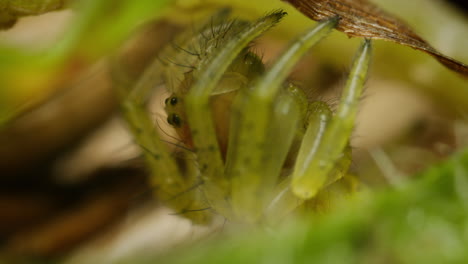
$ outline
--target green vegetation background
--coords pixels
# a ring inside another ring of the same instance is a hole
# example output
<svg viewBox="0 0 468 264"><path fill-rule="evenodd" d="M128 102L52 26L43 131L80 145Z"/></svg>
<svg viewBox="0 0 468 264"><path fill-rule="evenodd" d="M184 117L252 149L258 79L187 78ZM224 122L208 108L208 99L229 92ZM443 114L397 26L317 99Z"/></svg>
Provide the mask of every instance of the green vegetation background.
<svg viewBox="0 0 468 264"><path fill-rule="evenodd" d="M328 216L301 219L273 233L262 230L227 238L220 242L207 241L198 246L167 256L165 263L393 263L468 263L468 151L461 151L442 164L436 164L430 169L417 176L415 181L408 183L402 189L367 193L360 201L349 208L343 208ZM150 19L165 17L179 23L190 23L189 14L202 16L229 2L239 14L251 17L259 16L274 6L270 1L245 1L241 0L231 1L217 0L198 1L142 0L138 1L112 0L83 0L65 2L79 14L64 36L55 44L42 50L28 50L4 44L0 45L0 125L5 125L31 103L18 95L42 87L46 90L50 81L60 76L62 68L70 58L78 54L83 61L90 63L112 52L139 25ZM450 106L455 106L457 111L466 111L468 107L468 83L449 72L427 56L393 44L382 43L377 46L375 58L377 74L414 84L435 97L450 110ZM425 5L425 0L403 1L390 1L378 0L379 4L395 12L396 10L427 39L438 41L437 35L445 27L462 33L451 36L451 55L463 61L468 62L468 38L467 21L448 7L436 3ZM0 13L15 17L29 14L13 12L12 2L33 14L49 10L40 5L50 1L41 0L21 1L0 0ZM287 38L314 24L289 8L291 20L278 28L282 38ZM331 36L334 44L327 50L341 50L332 55L319 51L321 58L332 61L338 61L341 53L353 52L355 45L341 44L349 40L341 34ZM430 82L413 77L407 70L410 64L429 64L432 70ZM124 263L154 263L154 256L141 256ZM408 65L394 65L395 56L409 60ZM278 1L278 7L285 6ZM356 43L354 39L346 43Z"/></svg>

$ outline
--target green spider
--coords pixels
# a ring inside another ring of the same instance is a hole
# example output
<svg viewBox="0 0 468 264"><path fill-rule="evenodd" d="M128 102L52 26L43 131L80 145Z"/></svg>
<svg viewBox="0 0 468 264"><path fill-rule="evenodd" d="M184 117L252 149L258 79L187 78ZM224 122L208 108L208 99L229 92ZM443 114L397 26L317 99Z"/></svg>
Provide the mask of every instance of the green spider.
<svg viewBox="0 0 468 264"><path fill-rule="evenodd" d="M208 222L215 215L220 215L233 222L255 223L277 220L295 210L312 206L323 190L331 188L346 175L351 161L349 141L354 125L359 101L366 78L371 54L371 40L364 40L355 58L336 113L332 112L326 103L320 101L310 102L300 88L286 81L288 75L295 64L311 47L325 37L337 24L337 19L322 21L295 41L270 69L265 70L262 60L249 49L249 43L279 22L286 14L281 11L276 11L254 22L234 20L226 21L227 12L223 11L201 27L198 34L187 33L178 38L177 44L167 48L161 57L152 64L133 87L121 90L123 112L131 128L137 142L143 149L152 174L151 179L158 197L177 212L199 223ZM176 159L167 149L156 129L146 109L148 95L161 75L173 92L165 102L168 122L175 128L186 148L184 159Z"/></svg>

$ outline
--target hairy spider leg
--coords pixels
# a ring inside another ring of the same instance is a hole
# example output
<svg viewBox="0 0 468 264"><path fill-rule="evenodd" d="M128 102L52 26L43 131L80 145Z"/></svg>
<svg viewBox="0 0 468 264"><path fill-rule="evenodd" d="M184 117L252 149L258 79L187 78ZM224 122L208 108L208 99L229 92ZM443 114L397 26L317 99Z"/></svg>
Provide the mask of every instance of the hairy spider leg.
<svg viewBox="0 0 468 264"><path fill-rule="evenodd" d="M228 32L230 27L239 27L248 25L247 21L236 20L226 23L226 18L230 13L230 9L223 9L212 17L208 19L199 27L187 30L178 36L173 43L161 52L160 60L167 65L164 68L163 77L166 83L171 84L170 91L179 95L185 95L190 87L181 86L177 84L184 78L186 73L197 68L199 63L204 57L209 56L210 50L210 46L215 46L211 42L221 38L215 35L220 34L226 34L222 32ZM181 72L181 66L187 69Z"/></svg>
<svg viewBox="0 0 468 264"><path fill-rule="evenodd" d="M358 108L358 104L366 81L371 55L371 41L366 39L361 46L353 62L350 74L344 89L336 114L333 117L327 106L319 103L310 117L309 125L301 147L293 174L292 187L294 194L303 199L309 199L314 197L320 189L330 182L340 178L345 174L349 165L349 139L353 130ZM344 168L334 169L337 164Z"/></svg>
<svg viewBox="0 0 468 264"><path fill-rule="evenodd" d="M134 135L136 143L141 146L151 174L150 181L155 190L155 195L164 202L196 223L205 223L209 221L209 215L195 210L208 207L199 196L199 193L190 191L197 185L195 181L196 177L193 170L188 169L183 175L175 160L167 149L154 125L144 105L140 104L131 96L127 96L123 95L123 101L121 105L122 112Z"/></svg>
<svg viewBox="0 0 468 264"><path fill-rule="evenodd" d="M172 44L163 49L159 54L164 54L164 57L157 56L145 70L133 88L133 98L139 102L144 102L150 98L155 85L163 78L165 85L169 85L172 87L166 87L172 92L180 92L172 90L175 88L174 81L182 78L183 74L180 69L180 65L192 66L203 55L199 53L204 49L200 46L200 50L191 50L195 48L193 43L199 43L200 35L203 35L210 31L214 30L212 24L215 23L219 23L230 14L230 9L222 9L209 20L204 22L198 30L195 29L187 30L179 34ZM200 31L198 34L191 31Z"/></svg>
<svg viewBox="0 0 468 264"><path fill-rule="evenodd" d="M302 141L294 168L296 173L300 169L309 165L313 157L309 154L315 152L322 139L323 133L332 118L333 113L327 104L321 101L318 101L310 103L310 111L307 122L307 129L302 139ZM271 202L268 207L267 218L271 219L276 218L281 218L303 204L304 200L291 192L291 177L290 177L282 181L277 187L274 199Z"/></svg>
<svg viewBox="0 0 468 264"><path fill-rule="evenodd" d="M234 213L245 221L250 222L256 222L263 216L264 210L272 194L273 189L276 183L298 127L300 112L299 100L295 98L294 94L283 89L283 84L293 67L311 47L325 37L337 24L338 19L330 19L320 23L293 43L290 47L263 76L259 78L252 88L246 91L246 96L240 99L238 105L238 116L234 118L236 133L235 137L229 145L232 149L228 156L227 176L232 180L232 204Z"/></svg>
<svg viewBox="0 0 468 264"><path fill-rule="evenodd" d="M196 190L202 183L199 177L199 170L195 168L196 164L192 162L186 162L184 171L182 172L166 147L160 139L161 138L153 123L146 109L147 100L159 78L163 75L169 75L173 71L170 65L162 65L160 58L154 60L151 64L133 86L127 85L123 82L118 83L118 89L122 102L121 106L124 117L129 125L135 137L136 142L144 151L144 155L148 163L151 174L150 180L155 189L155 195L178 213L182 214L196 223L207 223L210 219L209 215L199 210L210 207L202 196L202 193ZM179 39L181 48L188 47L194 40L197 37L190 34L183 34ZM172 50L166 50L167 54L177 54ZM204 31L208 30L209 26L206 25L201 28ZM219 15L226 14L227 11L221 11ZM176 57L178 61L182 57Z"/></svg>
<svg viewBox="0 0 468 264"><path fill-rule="evenodd" d="M351 163L351 149L347 141L337 159L333 161L333 165L329 173L327 174L321 186L316 191L316 195L306 201L304 197L296 194L292 189L292 182L295 182L294 177L313 177L313 163L316 158L318 148L323 142L323 138L333 119L333 113L327 104L320 101L310 103L309 109L311 110L308 116L308 126L303 138L296 161L293 173L293 177L289 177L283 180L276 186L271 203L267 206L266 217L267 221L278 221L303 205L310 206L309 202L316 206L317 200L321 200L320 194L322 190L327 190L338 195L344 192L343 188L349 188L353 189L354 182L352 178L347 180L345 184L338 185L332 184L340 179L346 174ZM362 80L360 85L354 84L355 92L352 96L348 93L344 92L343 97L348 97L347 101L342 100L340 104L349 104L350 97L357 103L359 99L367 72L369 60L370 47L365 49L361 48L357 53L354 65L363 58L366 60L358 68L354 67L350 75L350 81L354 75L355 82L358 78ZM345 133L340 135L340 139L349 139L352 129L352 125ZM354 112L348 114L355 116L357 105L352 106ZM364 45L370 46L367 40ZM352 117L353 122L347 124L354 124L354 117ZM335 144L335 140L334 142L326 144ZM350 86L349 80L347 87Z"/></svg>
<svg viewBox="0 0 468 264"><path fill-rule="evenodd" d="M148 162L151 174L150 178L155 189L155 195L179 214L182 214L196 223L207 223L211 217L200 209L210 208L203 195L199 190L203 183L199 176L199 171L196 163L188 161L184 163L184 172L177 166L176 162L160 140L160 136L152 123L150 116L145 112L145 105L153 90L155 85L161 77L165 80L166 85L172 85L169 89L178 94L183 94L188 91L174 91L174 79L181 78L177 74L180 70L179 64L196 65L198 60L207 55L200 52L206 49L200 46L198 50L192 50L195 43L200 43L200 38L206 38L204 34L212 34L212 31L225 30L226 25L218 25L230 13L230 9L224 9L201 25L198 34L189 30L179 35L177 39L177 43L167 47L161 53L172 59L175 63L168 62L165 58L156 57L131 89L119 87L122 100L122 109L125 117L133 132L135 139L144 151L145 158ZM242 21L235 21L236 26L247 25ZM184 155L196 155L187 153Z"/></svg>
<svg viewBox="0 0 468 264"><path fill-rule="evenodd" d="M242 27L232 38L218 45L219 49L213 52L212 56L206 56L200 61L198 69L195 70L193 74L195 82L185 98L187 116L200 168L200 174L204 183L202 188L207 199L212 207L223 215L229 218L231 210L228 201L225 200L229 195L229 181L224 174L224 165L217 141L213 120L211 118L209 99L216 85L220 80L227 69L243 49L254 39L278 23L285 14L282 10L263 17L250 25Z"/></svg>

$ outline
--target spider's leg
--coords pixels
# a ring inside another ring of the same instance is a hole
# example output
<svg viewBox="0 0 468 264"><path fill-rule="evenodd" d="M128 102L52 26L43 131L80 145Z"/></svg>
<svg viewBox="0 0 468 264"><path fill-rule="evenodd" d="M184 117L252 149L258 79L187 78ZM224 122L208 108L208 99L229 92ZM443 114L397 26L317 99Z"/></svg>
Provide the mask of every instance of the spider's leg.
<svg viewBox="0 0 468 264"><path fill-rule="evenodd" d="M312 114L309 126L299 153L295 168L293 173L292 190L299 197L303 199L309 199L315 196L320 189L326 184L334 179L339 178L346 172L339 169L334 169L337 164L346 166L347 162L346 151L348 147L350 137L353 130L359 102L367 76L371 55L371 40L365 40L359 50L353 63L352 68L341 98L336 114L332 117L326 105L317 108ZM332 173L336 175L329 175Z"/></svg>
<svg viewBox="0 0 468 264"><path fill-rule="evenodd" d="M193 47L194 43L199 43L200 34L196 34L195 29L190 29L180 33L176 39L172 41L171 45L167 45L160 53L163 56L157 55L147 67L144 72L139 78L136 83L132 88L132 97L139 102L145 102L150 98L155 86L160 80L161 78L165 79L166 86L182 75L179 64L183 64L189 66L199 59L201 55L199 50ZM199 32L212 31L213 23L217 24L230 15L230 9L222 9L211 18L205 21L198 30ZM166 87L172 92L175 87Z"/></svg>
<svg viewBox="0 0 468 264"><path fill-rule="evenodd" d="M267 73L261 77L247 94L235 104L236 114L233 118L237 126L235 138L236 142L230 142L230 148L234 148L230 157L227 174L232 180L232 203L235 214L247 218L246 221L255 222L262 215L265 204L279 175L297 127L297 120L299 116L299 111L292 94L281 89L284 81L292 68L307 50L325 36L335 27L337 20L332 19L322 22L295 42L291 46L277 61Z"/></svg>
<svg viewBox="0 0 468 264"><path fill-rule="evenodd" d="M320 199L320 197L315 196L313 200L306 201L300 198L292 192L291 187L292 177L288 177L283 180L275 187L271 201L268 205L265 215L266 215L265 220L273 222L279 222L286 216L290 215L291 212L304 205L304 202L307 202L305 206L310 207L309 201L316 203L316 199ZM348 186L352 185L347 181L338 185L334 183L346 175L342 175L347 172L351 162L351 147L346 147L344 154L336 163L328 178L322 189L335 192L337 194L331 196L332 198L343 197L343 194L352 192L353 188L344 189ZM319 128L322 123L316 118L321 116L318 112L322 112L322 118L326 118L327 114L332 112L327 107L320 110L320 106L319 106L316 113L310 113L309 120L310 124L303 141L301 148L304 149L302 146L307 146L309 151L314 143L310 141L315 139L315 137L311 132ZM308 165L304 163L305 153L300 153L296 162L297 164ZM324 102L314 102L312 105L316 104L326 106ZM313 123L316 127L311 127ZM353 178L349 177L350 182Z"/></svg>
<svg viewBox="0 0 468 264"><path fill-rule="evenodd" d="M227 69L238 55L250 42L277 23L286 13L279 11L266 16L254 23L243 27L234 35L229 39L224 41L221 45L217 45L218 50L215 50L211 56L206 56L200 61L198 69L194 73L195 82L185 98L187 116L193 140L195 146L203 182L203 190L207 199L215 209L223 215L228 216L230 215L226 199L229 193L229 181L224 175L224 167L216 136L213 120L211 118L209 99L213 91Z"/></svg>
<svg viewBox="0 0 468 264"><path fill-rule="evenodd" d="M352 159L351 152L351 148L348 144L343 151L343 153L338 159L335 163L324 184L323 187L326 187L334 183L340 179L346 176L348 171L351 164Z"/></svg>
<svg viewBox="0 0 468 264"><path fill-rule="evenodd" d="M314 157L313 155L317 150L323 137L324 132L332 119L332 111L326 103L321 101L310 103L310 113L308 117L308 126L303 138L299 152L295 164L294 173L306 171L311 161ZM298 197L291 192L291 179L289 177L276 187L274 197L268 208L268 218L272 219L280 217L292 211L302 204L303 200Z"/></svg>
<svg viewBox="0 0 468 264"><path fill-rule="evenodd" d="M187 169L182 173L171 154L168 150L155 126L149 113L146 108L146 102L153 86L161 66L154 63L148 67L135 84L120 80L124 74L118 68L118 64L115 64L112 73L120 77L114 76L114 79L119 80L115 83L121 102L121 111L134 137L135 141L141 148L148 165L150 173L150 180L156 196L168 205L178 212L190 212L184 215L197 223L204 223L209 221L208 214L194 210L206 207L206 203L199 198L199 192L192 191L197 184L197 178L194 170L190 168L191 164L187 163Z"/></svg>

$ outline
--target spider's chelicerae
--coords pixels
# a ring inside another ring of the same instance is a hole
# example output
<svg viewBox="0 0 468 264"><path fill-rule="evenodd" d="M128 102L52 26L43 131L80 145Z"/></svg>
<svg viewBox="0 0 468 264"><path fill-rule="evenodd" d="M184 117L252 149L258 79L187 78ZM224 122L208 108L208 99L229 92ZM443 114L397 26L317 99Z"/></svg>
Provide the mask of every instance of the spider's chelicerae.
<svg viewBox="0 0 468 264"><path fill-rule="evenodd" d="M262 60L250 50L249 43L279 22L286 14L281 11L276 11L254 22L236 20L226 21L227 12L222 12L211 19L194 35L193 30L180 36L173 45L166 49L132 89L125 91L123 111L139 145L143 148L151 170L153 183L158 197L177 212L198 222L206 222L215 215L220 215L231 221L253 223L277 219L295 210L313 207L321 193L343 188L351 159L349 139L354 126L358 103L364 86L371 54L371 41L364 40L354 60L336 112L332 112L326 102L309 100L300 88L286 81L288 75L295 64L313 45L326 36L337 24L337 19L322 21L291 44L269 69L265 69ZM156 73L160 73L172 93L165 101L168 123L174 127L187 151L184 159L175 159L161 140L145 108L149 87L154 86Z"/></svg>

